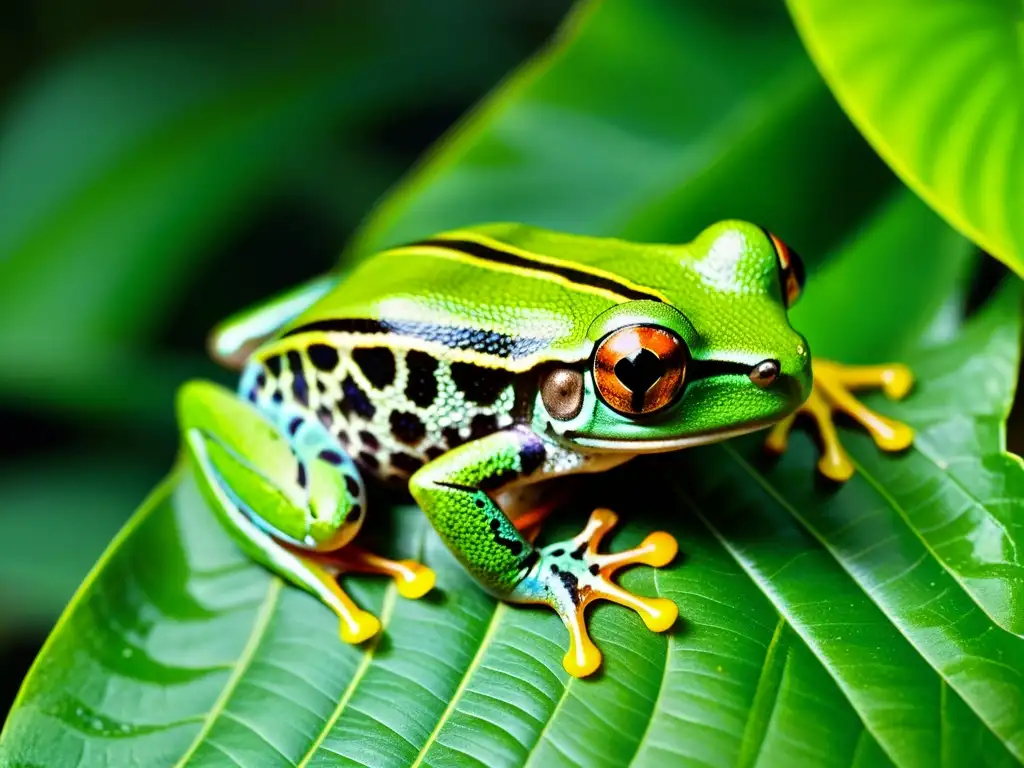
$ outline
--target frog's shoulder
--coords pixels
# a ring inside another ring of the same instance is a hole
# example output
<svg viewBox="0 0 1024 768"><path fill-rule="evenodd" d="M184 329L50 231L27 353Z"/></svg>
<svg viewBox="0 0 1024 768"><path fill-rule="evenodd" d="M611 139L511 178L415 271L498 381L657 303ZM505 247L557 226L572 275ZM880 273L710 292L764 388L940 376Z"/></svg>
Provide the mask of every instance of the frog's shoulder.
<svg viewBox="0 0 1024 768"><path fill-rule="evenodd" d="M593 319L614 304L641 299L665 301L666 295L614 266L643 261L645 246L598 238L583 238L515 224L493 224L451 231L382 251L365 260L340 285L284 329L283 337L302 335L308 342L314 334L336 344L393 345L420 348L438 357L521 372L548 361L572 362L584 359L591 353L587 333Z"/></svg>

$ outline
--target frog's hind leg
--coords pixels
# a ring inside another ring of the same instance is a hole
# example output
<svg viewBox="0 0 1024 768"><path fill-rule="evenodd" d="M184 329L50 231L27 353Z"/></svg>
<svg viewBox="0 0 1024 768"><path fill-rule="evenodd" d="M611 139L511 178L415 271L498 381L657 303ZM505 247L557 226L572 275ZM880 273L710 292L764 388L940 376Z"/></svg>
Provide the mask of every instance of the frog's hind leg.
<svg viewBox="0 0 1024 768"><path fill-rule="evenodd" d="M767 449L780 455L788 446L788 438L798 414L805 413L813 419L818 429L823 449L817 468L824 475L835 482L844 482L852 476L854 468L839 439L833 419L833 413L840 412L852 418L865 428L881 450L891 452L906 449L913 442L913 430L907 425L887 418L866 407L856 399L852 392L870 388L880 388L889 399L902 399L913 387L913 377L909 369L901 364L862 366L847 366L823 360L815 360L813 367L814 380L811 394L803 405L795 413L772 428L765 443Z"/></svg>
<svg viewBox="0 0 1024 768"><path fill-rule="evenodd" d="M207 382L190 382L183 387L178 399L187 450L192 459L200 486L225 529L249 556L292 583L314 594L339 616L341 639L356 644L376 634L381 627L376 617L358 607L316 559L316 551L330 551L344 546L358 532L366 502L358 475L351 463L339 462L340 455L335 452L297 458L285 437L254 407L223 388Z"/></svg>
<svg viewBox="0 0 1024 768"><path fill-rule="evenodd" d="M208 351L215 361L232 370L240 370L254 349L269 337L273 335L334 288L340 280L340 276L331 273L314 279L270 298L258 305L230 317L216 326L208 338Z"/></svg>
<svg viewBox="0 0 1024 768"><path fill-rule="evenodd" d="M570 633L570 646L562 664L571 675L584 678L600 666L601 655L586 631L585 610L588 604L599 599L611 600L638 612L649 629L660 633L674 625L678 612L675 604L668 599L639 597L611 582L612 573L632 563L663 567L674 558L678 546L667 532L651 533L638 549L603 556L596 551L601 539L617 520L609 510L595 510L585 530L572 539L536 549L491 497L517 480L529 477L542 464L546 450L542 440L527 429L514 428L492 434L451 451L419 470L410 480L410 490L445 543L481 585L500 598L514 602L547 604L557 612Z"/></svg>

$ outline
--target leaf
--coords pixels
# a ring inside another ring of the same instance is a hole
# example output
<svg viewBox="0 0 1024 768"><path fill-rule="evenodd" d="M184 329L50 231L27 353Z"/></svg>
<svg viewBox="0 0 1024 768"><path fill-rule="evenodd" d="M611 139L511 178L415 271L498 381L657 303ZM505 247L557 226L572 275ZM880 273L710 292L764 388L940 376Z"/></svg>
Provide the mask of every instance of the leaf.
<svg viewBox="0 0 1024 768"><path fill-rule="evenodd" d="M800 49L784 11L760 4L745 9L743 22L715 3L683 4L662 0L645 0L635 9L620 1L581 3L549 49L517 72L443 140L374 213L348 250L365 256L385 245L411 241L444 229L494 220L511 220L573 232L645 240L688 241L710 221L743 217L770 227L813 264L890 189L891 177L843 116Z"/></svg>
<svg viewBox="0 0 1024 768"><path fill-rule="evenodd" d="M788 0L788 4L807 48L846 112L897 174L955 227L1020 274L1024 274L1024 227L1019 212L1024 199L1024 133L1021 129L1021 112L1024 102L1020 86L1020 5L1002 0L959 0L944 3L910 0L841 3L824 0Z"/></svg>
<svg viewBox="0 0 1024 768"><path fill-rule="evenodd" d="M1024 648L1018 635L1005 632L978 604L978 594L961 584L941 542L930 552L931 527L919 523L955 507L930 488L887 477L926 458L921 449L897 461L873 460L890 474L874 476L871 448L854 440L853 451L864 472L834 495L809 487L810 441L797 441L795 452L762 476L758 449L728 443L634 466L601 487L628 522L611 547L635 545L655 524L678 535L686 559L664 571L637 569L623 579L630 589L669 596L681 605L685 624L667 639L644 631L636 617L614 607L600 606L592 616L595 636L606 652L606 670L597 681L571 681L561 668L565 631L551 612L496 604L474 585L412 507L396 507L378 536L403 556L421 557L438 571L441 593L423 601L404 601L379 581L352 578L347 584L360 602L383 616L387 631L364 650L338 642L334 617L310 596L287 587L242 557L216 525L190 477L180 469L151 498L101 562L43 651L0 738L0 754L7 764L104 763L170 765L187 754L195 765L232 761L242 765L441 765L472 758L490 765L753 764L792 760L811 765L1009 765L1024 744L1013 702L1024 698ZM964 396L989 391L975 406L978 421L1002 418L1014 381L1007 373L1018 358L1020 288L1014 284L955 343L923 353L922 365L942 368L901 413L918 425L955 428L964 415L943 393L953 380ZM574 530L583 521L579 511L546 534L551 539ZM958 478L935 471L930 481L955 493ZM1002 516L1002 502L983 498L978 513ZM663 488L649 485L650 477L680 477ZM963 363L979 375L959 377ZM999 455L998 440L985 451Z"/></svg>
<svg viewBox="0 0 1024 768"><path fill-rule="evenodd" d="M583 484L587 495L543 532L548 541L577 532L593 497L621 512L623 522L609 546L614 550L635 544L656 527L677 535L684 555L667 570L634 569L622 577L626 588L676 599L683 622L668 635L646 633L637 617L609 604L595 607L590 626L607 659L597 679L572 680L563 672L566 632L551 611L498 604L478 589L412 507L375 505L373 539L394 555L421 557L438 572L439 591L420 601L402 600L382 581L355 577L344 582L358 601L382 617L386 631L364 649L343 645L328 609L246 561L220 531L187 472L180 468L154 493L97 566L41 653L0 736L0 761L10 764L203 765L588 765L1001 766L1024 762L1019 719L1024 648L1013 628L1020 587L1015 581L1020 536L1002 489L1016 489L1021 464L1004 453L1002 429L1019 359L1021 286L1014 282L967 324L954 307L973 250L920 202L882 179L864 189L861 208L840 213L819 187L794 186L784 201L758 171L778 158L770 141L781 123L795 132L808 115L786 100L770 99L770 61L786 68L785 45L774 58L755 58L729 102L740 112L759 103L771 117L745 135L721 140L727 157L649 188L629 183L612 161L603 189L637 217L611 223L604 195L550 195L534 206L509 183L509 199L521 212L601 232L629 226L657 239L678 237L670 205L687 199L711 212L736 190L751 208L809 226L814 240L829 246L793 319L828 354L873 359L873 353L906 354L920 377L919 390L902 404L878 403L880 409L909 419L923 436L949 433L950 441L925 442L900 456L877 457L867 441L850 434L851 451L863 471L839 491L812 484L814 454L810 439L795 438L792 453L773 465L764 458L756 438L636 462ZM732 27L715 26L715 10L696 11L681 25L679 5L632 1L588 6L562 49L513 79L386 205L357 250L498 211L499 191L489 180L519 157L562 157L550 148L594 151L579 125L639 136L649 115L671 115L679 65L650 80L646 59L692 50L683 91L730 69L730 55L708 59L714 49L731 52ZM557 82L580 118L548 122L544 131L520 136L519 154L500 153L491 139L518 107ZM632 85L636 101L619 116L588 68L595 63ZM925 275L919 267L920 246L942 255ZM802 140L812 154L835 137L829 132ZM779 149L799 167L799 139ZM621 30L653 32L637 47ZM700 135L680 132L664 142L670 148ZM593 152L591 174L599 177L605 155ZM831 173L805 160L805 168L830 181ZM757 32L777 29L755 14ZM928 458L940 445L946 465Z"/></svg>

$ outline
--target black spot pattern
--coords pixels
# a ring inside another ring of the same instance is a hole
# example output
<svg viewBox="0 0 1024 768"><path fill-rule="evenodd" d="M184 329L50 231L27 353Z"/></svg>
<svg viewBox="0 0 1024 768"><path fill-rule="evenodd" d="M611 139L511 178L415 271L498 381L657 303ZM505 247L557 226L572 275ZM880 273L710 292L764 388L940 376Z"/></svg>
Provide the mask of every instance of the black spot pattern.
<svg viewBox="0 0 1024 768"><path fill-rule="evenodd" d="M525 475L529 475L536 471L543 464L546 457L546 450L542 440L531 434L525 441L520 449L520 456L521 472Z"/></svg>
<svg viewBox="0 0 1024 768"><path fill-rule="evenodd" d="M360 493L360 487L358 481L350 475L345 475L346 488L350 496L354 498L358 498Z"/></svg>
<svg viewBox="0 0 1024 768"><path fill-rule="evenodd" d="M439 446L432 446L425 451L425 456L428 461L432 461L438 458L446 453L445 449Z"/></svg>
<svg viewBox="0 0 1024 768"><path fill-rule="evenodd" d="M336 436L341 445L347 448L350 444L350 440L349 436L347 432L341 429Z"/></svg>
<svg viewBox="0 0 1024 768"><path fill-rule="evenodd" d="M255 384L258 389L262 389L266 386L267 378L265 372L261 370L258 373L255 380Z"/></svg>
<svg viewBox="0 0 1024 768"><path fill-rule="evenodd" d="M330 464L337 466L341 465L343 461L343 457L335 451L331 450L323 450L318 454L318 458Z"/></svg>
<svg viewBox="0 0 1024 768"><path fill-rule="evenodd" d="M373 471L379 470L379 461L375 455L366 451L361 451L357 457L359 463Z"/></svg>
<svg viewBox="0 0 1024 768"><path fill-rule="evenodd" d="M358 348L353 350L351 354L353 359L359 366L367 380L374 388L380 390L394 382L396 371L396 365L394 355L389 349L381 347L374 348Z"/></svg>
<svg viewBox="0 0 1024 768"><path fill-rule="evenodd" d="M485 406L492 405L498 397L512 382L513 374L507 371L498 369L491 369L460 362L451 364L451 377L457 388L463 393L467 400Z"/></svg>
<svg viewBox="0 0 1024 768"><path fill-rule="evenodd" d="M499 429L496 415L486 414L478 414L472 418L470 425L470 433L471 439L479 439L495 432Z"/></svg>
<svg viewBox="0 0 1024 768"><path fill-rule="evenodd" d="M370 451L377 451L381 448L379 442L375 435L368 431L364 430L357 433L363 447Z"/></svg>
<svg viewBox="0 0 1024 768"><path fill-rule="evenodd" d="M353 523L357 522L362 518L363 512L363 508L358 504L354 504L350 510L348 515L347 522L351 522Z"/></svg>
<svg viewBox="0 0 1024 768"><path fill-rule="evenodd" d="M431 405L437 397L437 382L435 376L438 363L430 354L417 350L411 350L406 355L406 363L408 370L408 379L405 391L406 398L419 407L425 408Z"/></svg>
<svg viewBox="0 0 1024 768"><path fill-rule="evenodd" d="M405 453L399 452L390 455L390 463L392 467L406 474L411 475L423 466L423 461L416 457Z"/></svg>
<svg viewBox="0 0 1024 768"><path fill-rule="evenodd" d="M282 362L280 356L273 356L264 361L265 367L273 378L277 378L280 376L282 368Z"/></svg>
<svg viewBox="0 0 1024 768"><path fill-rule="evenodd" d="M391 431L398 440L410 446L415 446L422 440L426 433L426 427L416 414L406 412L396 411L391 413L389 420Z"/></svg>
<svg viewBox="0 0 1024 768"><path fill-rule="evenodd" d="M306 485L307 480L306 471L303 463L299 462L297 466L297 476L296 480L298 485L304 488Z"/></svg>
<svg viewBox="0 0 1024 768"><path fill-rule="evenodd" d="M289 423L287 427L287 431L290 436L294 437L300 427L302 426L303 420L301 417L294 417Z"/></svg>
<svg viewBox="0 0 1024 768"><path fill-rule="evenodd" d="M578 578L572 573L568 571L561 571L558 575L573 601L574 605L578 605L580 601L580 596L578 582Z"/></svg>
<svg viewBox="0 0 1024 768"><path fill-rule="evenodd" d="M304 406L308 406L308 385L303 370L301 357L297 351L293 350L289 350L286 354L290 370L293 374L292 389L293 395L297 401Z"/></svg>
<svg viewBox="0 0 1024 768"><path fill-rule="evenodd" d="M325 428L330 429L333 424L333 415L330 409L324 406L320 406L316 412L319 419Z"/></svg>
<svg viewBox="0 0 1024 768"><path fill-rule="evenodd" d="M339 362L339 356L337 350L329 345L321 344L313 344L308 347L307 353L312 364L319 370L330 373L335 370Z"/></svg>
<svg viewBox="0 0 1024 768"><path fill-rule="evenodd" d="M522 568L528 571L533 568L533 567L539 559L540 555L539 551L535 549L531 549L531 550L524 559L520 566Z"/></svg>
<svg viewBox="0 0 1024 768"><path fill-rule="evenodd" d="M454 449L465 442L461 436L457 427L451 426L446 428L442 431L442 435L449 449Z"/></svg>
<svg viewBox="0 0 1024 768"><path fill-rule="evenodd" d="M371 419L377 410L351 376L347 376L342 383L342 390L343 396L339 407L342 413L347 416L354 413L365 419Z"/></svg>

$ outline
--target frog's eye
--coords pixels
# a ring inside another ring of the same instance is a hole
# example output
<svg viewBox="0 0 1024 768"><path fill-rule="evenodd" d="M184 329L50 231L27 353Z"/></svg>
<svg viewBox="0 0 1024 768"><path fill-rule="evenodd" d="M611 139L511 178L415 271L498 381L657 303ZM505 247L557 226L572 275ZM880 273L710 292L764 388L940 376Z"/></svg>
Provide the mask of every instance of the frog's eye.
<svg viewBox="0 0 1024 768"><path fill-rule="evenodd" d="M801 294L805 278L805 274L803 262L797 253L791 249L781 240L768 231L768 235L774 247L779 267L782 287L787 309L793 306Z"/></svg>
<svg viewBox="0 0 1024 768"><path fill-rule="evenodd" d="M689 354L685 342L673 332L657 326L643 325L632 325L614 331L599 342L594 355L593 370L596 388L602 400L615 411L627 415L646 415L659 410L672 403L684 383L686 366Z"/></svg>

